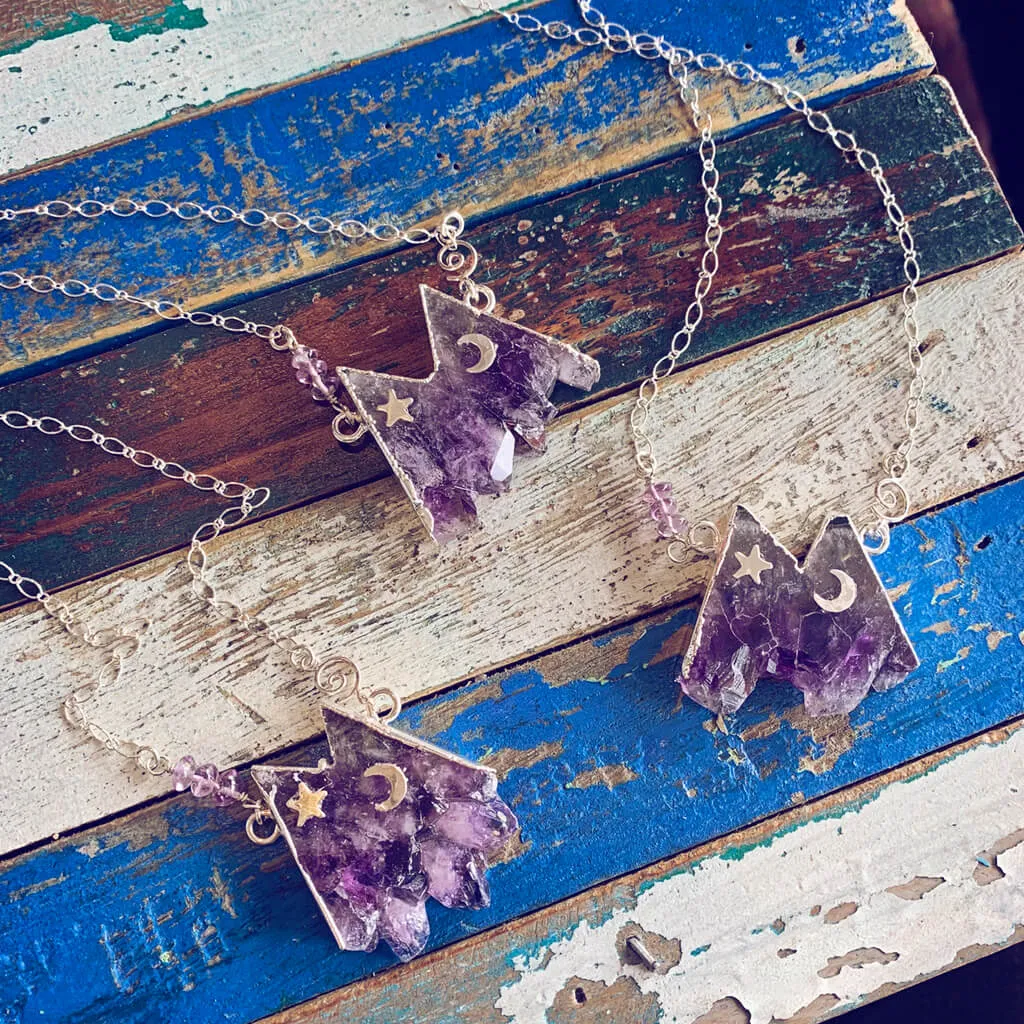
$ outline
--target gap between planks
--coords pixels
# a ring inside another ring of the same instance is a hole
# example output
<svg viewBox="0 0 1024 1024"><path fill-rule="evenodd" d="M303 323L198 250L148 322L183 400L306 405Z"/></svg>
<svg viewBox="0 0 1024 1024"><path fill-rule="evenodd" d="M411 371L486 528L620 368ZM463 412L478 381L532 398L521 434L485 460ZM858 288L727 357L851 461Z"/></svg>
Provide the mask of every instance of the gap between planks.
<svg viewBox="0 0 1024 1024"><path fill-rule="evenodd" d="M515 491L482 509L483 532L444 550L427 543L393 479L240 530L212 546L214 572L238 602L313 645L321 656L343 653L356 659L369 686L388 684L410 699L696 593L707 565L672 566L648 530L624 432L628 398L582 409L555 423L546 456L518 462ZM655 415L664 428L658 453L685 511L721 519L739 498L757 510L785 542L799 549L816 532L825 508L864 512L881 455L898 435L903 403L895 385L904 375L894 302L879 302L683 373L666 385ZM290 670L284 658L197 607L178 557L163 557L70 590L66 599L81 617L99 625L145 617L157 625L125 670L123 684L95 703L95 717L108 728L176 756L188 749L220 764L247 762L319 732L311 684ZM916 462L907 483L920 511L1024 470L1024 427L1018 414L1022 372L1015 357L1018 326L1024 316L1023 257L1014 255L923 288L924 329L930 348ZM104 752L63 726L58 701L95 666L39 611L17 610L0 617L0 647L15 653L0 668L0 740L12 754L0 769L0 806L8 851L118 811L166 790L166 781L132 779ZM67 768L64 776L39 775L33 768L41 751Z"/></svg>

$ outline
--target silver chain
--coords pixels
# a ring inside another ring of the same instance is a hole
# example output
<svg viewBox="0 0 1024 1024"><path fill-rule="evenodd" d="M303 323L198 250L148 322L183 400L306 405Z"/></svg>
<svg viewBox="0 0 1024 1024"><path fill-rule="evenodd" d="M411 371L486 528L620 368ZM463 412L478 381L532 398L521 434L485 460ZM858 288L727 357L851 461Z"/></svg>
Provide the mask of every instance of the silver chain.
<svg viewBox="0 0 1024 1024"><path fill-rule="evenodd" d="M52 416L36 417L19 410L0 411L0 423L14 430L32 429L46 435L65 434L79 443L95 445L105 452L201 491L209 491L234 502L214 519L200 525L193 534L185 561L194 594L219 616L284 651L297 669L313 675L318 692L341 699L356 697L368 715L390 721L401 711L400 697L389 689L366 690L360 686L357 666L347 658L337 657L320 660L309 646L294 639L220 594L207 573L209 562L205 545L226 530L240 525L271 497L267 487L252 488L239 482L227 482L206 473L197 474L178 462L169 462L146 450L136 449L117 438L104 435L84 424L67 424ZM61 704L67 722L150 775L159 776L170 771L171 761L152 747L119 737L91 718L86 707L104 688L114 685L120 677L124 661L137 651L144 623L137 626L94 630L77 618L63 599L47 591L38 580L19 574L9 563L0 559L0 581L13 585L23 597L41 605L73 637L102 653L104 660L95 678L71 692ZM265 808L261 801L243 801L243 805L260 816Z"/></svg>
<svg viewBox="0 0 1024 1024"><path fill-rule="evenodd" d="M649 486L654 482L658 466L652 437L648 430L649 413L663 380L674 372L704 316L704 302L719 267L718 248L723 235L721 220L724 205L718 191L719 178L711 115L700 104L699 90L691 78L691 70L725 75L741 83L767 86L792 110L802 115L813 132L826 135L838 149L852 159L871 177L879 190L888 219L902 249L905 285L902 291L903 329L910 374L904 418L907 436L881 459L882 475L875 481L872 514L878 517L863 532L876 543L871 552L882 553L889 545L890 525L907 517L911 503L903 481L909 468L918 423L923 384L921 373L923 360L917 315L921 271L912 229L885 176L877 155L859 144L851 132L836 128L828 113L811 107L806 96L786 83L768 77L746 61L731 61L715 53L696 53L648 32L633 33L621 24L610 21L587 0L577 0L585 25L574 27L561 20L542 22L533 15L496 9L486 0L459 0L471 11L496 13L521 31L541 34L554 41L572 40L582 46L600 46L613 53L633 53L644 60L663 60L698 133L706 231L694 297L685 313L682 327L674 333L668 351L656 361L648 377L641 382L629 417L637 470ZM680 562L688 549L708 554L721 544L716 525L706 521L697 523L669 545L669 556Z"/></svg>
<svg viewBox="0 0 1024 1024"><path fill-rule="evenodd" d="M303 217L288 211L268 212L258 208L237 209L223 204L208 206L193 202L171 203L161 200L119 198L112 201L89 199L78 202L51 199L25 208L0 208L0 222L26 217L47 217L60 220L75 216L93 220L105 215L124 218L140 215L156 219L172 216L189 223L203 218L217 224L237 223L254 228L270 225L288 232L304 229L316 235L332 235L347 243L369 237L381 242L399 242L412 246L434 243L438 245L437 262L457 285L463 301L474 310L490 313L497 303L493 290L472 280L480 260L476 248L462 236L466 224L459 211L446 212L435 229L419 228L404 229L386 222L367 223L353 218L335 219L319 215ZM253 335L268 342L276 351L313 355L286 325L254 322L240 317L189 309L177 301L139 296L108 282L90 283L77 279L59 280L47 274L28 275L9 269L0 271L0 288L11 291L24 288L40 294L58 291L71 298L92 297L106 303L124 303L143 307L165 321L185 321L197 326L213 326L228 332ZM336 439L346 444L358 441L366 431L359 413L343 403L330 383L307 360L306 367L313 399L329 404L336 414L331 427Z"/></svg>

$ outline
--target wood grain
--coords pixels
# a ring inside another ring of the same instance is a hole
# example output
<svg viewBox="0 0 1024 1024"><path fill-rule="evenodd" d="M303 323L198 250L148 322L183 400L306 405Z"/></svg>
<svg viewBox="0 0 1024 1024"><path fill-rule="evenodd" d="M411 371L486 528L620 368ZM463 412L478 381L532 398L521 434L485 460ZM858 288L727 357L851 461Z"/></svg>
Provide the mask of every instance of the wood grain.
<svg viewBox="0 0 1024 1024"><path fill-rule="evenodd" d="M0 191L0 204L21 208L45 198L129 195L186 199L323 214L384 218L411 225L456 206L469 216L508 211L539 197L611 176L678 152L693 132L662 71L631 59L517 35L506 25L489 18L436 38L179 120L6 180ZM5 266L78 272L164 296L187 297L195 306L223 305L363 259L372 249L235 226L198 231L194 225L109 218L102 222L6 224L0 234ZM728 17L719 0L698 0L684 12L668 5L649 11L651 29L675 38L688 37L695 17L707 28L701 44L760 60L813 95L832 101L865 87L927 70L931 58L899 2L851 0L840 9L820 10L813 0L787 0L775 18L760 20L752 51L744 51L752 0L729 0L736 17ZM111 344L144 325L135 308L28 303L5 293L0 308L4 325L0 374ZM715 84L704 100L722 136L782 115L768 93ZM568 13L560 3L537 7L538 14ZM789 43L799 37L807 44L803 53L790 53ZM274 31L275 22L250 26L250 34Z"/></svg>
<svg viewBox="0 0 1024 1024"><path fill-rule="evenodd" d="M314 645L322 655L343 652L357 660L369 685L388 684L407 697L420 695L696 593L706 570L704 562L676 567L655 547L626 448L626 397L571 412L556 423L545 458L520 462L515 492L482 508L483 531L443 550L428 543L390 478L243 529L212 546L218 577L241 604ZM859 518L868 505L879 459L897 434L903 406L894 385L905 373L894 339L894 304L884 300L687 371L666 383L658 412L666 441L659 445L663 476L676 484L685 512L721 519L738 498L757 510L794 551L811 540L826 509L844 508ZM171 751L196 750L218 763L246 761L308 737L318 728L307 690L277 655L197 609L178 557L165 556L70 590L67 601L95 624L144 620L159 623L126 670L126 683L96 705L96 718L120 733ZM923 291L929 358L916 462L907 482L916 509L932 507L1024 470L1024 428L1019 415L1021 368L1015 354L1024 298L1020 285L1024 259L1015 255L931 284ZM0 808L9 849L120 810L165 788L157 780L137 787L103 753L63 728L54 710L65 691L82 680L92 666L40 612L15 610L0 618L0 647L18 653L0 666L0 720L16 754L0 768ZM35 765L41 750L68 768L67 777L39 777ZM38 797L29 807L18 794L29 784Z"/></svg>
<svg viewBox="0 0 1024 1024"><path fill-rule="evenodd" d="M1024 894L1024 843L1015 843L1001 861L997 885L979 886L975 876L977 851L1024 813L1024 731L1019 721L877 779L599 888L424 959L268 1018L268 1024L320 1024L341 1020L388 1024L401 1020L447 1024L456 1005L460 1020L477 1024L596 1024L607 1021L655 1022L666 1019L695 1024L814 1024L1024 938L1019 908ZM624 950L624 936L637 931L666 960L654 974L630 961ZM922 895L907 899L893 893L908 879L927 877L936 883Z"/></svg>
<svg viewBox="0 0 1024 1024"><path fill-rule="evenodd" d="M379 478L388 470L373 444L352 453L333 442L324 410L307 399L285 360L255 339L203 332L189 326L165 331L113 352L10 386L1 393L4 406L46 412L60 394L60 414L230 478L266 484L273 490L266 515ZM701 237L694 159L688 156L508 215L474 232L505 313L580 346L603 363L599 398L645 375L685 313ZM902 273L898 248L887 234L875 187L827 144L792 122L721 146L722 188L729 199L721 273L709 304L713 319L697 335L690 359L705 358L895 289ZM203 508L205 499L94 453L55 445L41 458L40 442L1 437L0 481L8 501L2 536L11 561L54 586L75 582L183 545ZM935 276L1019 246L1021 234L943 83L931 79L865 98L839 109L835 117L877 146L913 224L926 273ZM444 287L443 277L426 253L385 257L235 308L235 312L270 322L284 320L335 364L367 366L415 375L429 370L417 285L422 280ZM13 589L0 587L0 606L15 600ZM53 300L42 296L32 308L52 312ZM581 393L566 390L560 400L580 402Z"/></svg>
<svg viewBox="0 0 1024 1024"><path fill-rule="evenodd" d="M880 567L922 659L923 668L890 693L871 696L852 716L809 721L792 690L761 686L723 732L699 707L680 703L673 679L695 604L655 615L425 701L402 714L401 725L434 742L495 767L523 825L521 838L491 870L493 906L485 912L448 912L432 906L433 948L445 946L666 858L979 733L1024 712L1020 683L1024 646L1015 631L1024 619L1020 586L1024 483L1019 480L898 527ZM167 800L19 856L0 868L0 989L23 1019L116 1020L137 1024L157 1018L201 1024L249 1020L392 966L388 954L340 955L285 850L259 850L246 841L238 819L182 797ZM439 1006L457 1014L459 985L472 986L462 945L453 947L446 962L455 982L430 989ZM396 1021L421 1019L401 1014L414 974L385 975L377 992ZM529 921L490 934L546 943L555 935L560 910L533 927ZM974 847L1003 864L1000 841L1018 825L1005 813L1003 830ZM691 911L707 902L668 902L678 927L709 918ZM840 874L808 877L807 906L820 891L839 882ZM496 954L478 980L495 1002L495 971L505 962ZM286 754L287 760L314 763L324 752L320 742ZM54 966L66 964L72 950L81 981L67 986ZM754 840L742 835L719 848L738 858ZM785 820L760 831L761 839L785 831ZM851 897L838 894L823 913ZM855 810L864 796L840 803ZM923 874L946 875L936 864Z"/></svg>

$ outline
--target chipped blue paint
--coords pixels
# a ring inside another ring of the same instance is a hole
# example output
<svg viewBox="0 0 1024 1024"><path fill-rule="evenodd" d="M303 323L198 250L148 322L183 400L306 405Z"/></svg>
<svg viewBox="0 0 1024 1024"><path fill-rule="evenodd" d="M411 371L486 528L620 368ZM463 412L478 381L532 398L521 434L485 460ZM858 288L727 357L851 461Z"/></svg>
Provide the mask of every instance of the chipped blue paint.
<svg viewBox="0 0 1024 1024"><path fill-rule="evenodd" d="M800 768L826 751L806 733L795 693L781 687L761 686L723 734L706 729L707 714L692 704L679 704L673 679L677 659L658 655L675 631L694 620L692 604L646 628L603 681L559 679L549 685L535 667L500 675L424 702L403 714L402 725L472 758L497 749L528 750L546 742L560 752L527 768L512 768L502 788L522 820L524 849L491 871L494 905L480 914L431 909L435 949L787 809L799 791L807 800L866 778L1024 713L1023 596L1018 582L1024 565L1024 481L1017 481L899 527L878 567L887 586L903 591L899 601L923 667L896 690L871 696L848 720L856 740L818 775ZM250 1020L381 970L392 962L386 953L339 955L285 850L258 851L243 839L239 823L179 798L9 861L0 873L0 1001L13 1020L187 1020L192 1024ZM628 785L571 787L572 779L595 763L626 766L641 777ZM942 674L936 668L963 644L964 634L974 638L971 655ZM466 696L496 683L502 694L466 708ZM1009 634L990 650L985 638L996 630ZM715 856L743 857L750 849L736 846ZM300 755L313 762L324 749L314 744ZM857 810L853 805L820 815L824 819ZM942 604L931 604L932 594L945 587ZM62 981L74 964L75 985Z"/></svg>
<svg viewBox="0 0 1024 1024"><path fill-rule="evenodd" d="M633 58L615 58L600 66L594 51L561 44L553 61L550 41L518 34L505 24L488 20L311 78L223 105L20 175L0 186L0 205L21 208L46 199L133 196L294 210L300 213L385 218L404 223L438 215L439 209L454 205L492 212L509 210L507 167L530 169L519 177L532 178L543 168L571 165L575 188L605 175L609 146L623 146L617 174L637 163L628 146L652 139L651 113L668 93L662 74ZM5 267L115 282L119 286L197 303L238 302L275 286L354 262L343 246L269 230L107 217L98 221L6 223L0 232ZM771 19L752 14L751 0L694 0L686 5L649 5L643 13L648 27L682 43L752 60L790 76L804 89L822 86L828 102L923 69L923 59L889 0L850 0L839 7L810 0L785 0L774 5ZM5 293L0 298L0 319L6 326L0 353L4 381L68 361L64 349L81 355L122 343L140 328L135 309ZM737 103L757 115L743 129L777 119L785 110L764 115L764 97L746 89ZM568 0L553 0L531 13L577 19ZM788 42L799 35L807 41L806 59L791 57ZM664 112L666 124L682 116L674 107Z"/></svg>

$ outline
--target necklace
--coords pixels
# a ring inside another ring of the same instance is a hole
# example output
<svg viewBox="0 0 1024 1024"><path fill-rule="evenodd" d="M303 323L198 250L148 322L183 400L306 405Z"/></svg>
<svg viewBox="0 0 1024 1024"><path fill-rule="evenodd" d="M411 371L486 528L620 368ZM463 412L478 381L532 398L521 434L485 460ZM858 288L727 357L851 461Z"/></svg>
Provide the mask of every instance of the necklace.
<svg viewBox="0 0 1024 1024"><path fill-rule="evenodd" d="M545 426L558 411L549 399L557 382L589 391L601 375L598 363L572 347L493 314L497 300L491 289L474 281L480 254L464 237L465 220L457 211L446 213L436 228L400 228L388 223L367 224L361 221L184 202L119 198L111 202L89 199L76 203L58 199L19 209L0 209L0 221L39 216L52 219L142 216L260 227L269 225L288 232L300 229L347 242L365 238L414 246L438 244L437 263L457 286L458 298L421 284L421 295L434 367L426 378L417 379L344 367L331 370L316 349L301 344L285 324L266 324L185 307L182 303L138 295L104 282L93 284L76 279L60 280L45 274L26 275L12 270L0 270L0 287L10 290L26 288L37 293L59 291L66 296L142 306L162 319L257 336L288 355L299 382L333 411L332 434L343 445L358 444L368 433L376 441L431 537L441 543L465 534L476 522L476 498L482 494L503 494L509 487L516 448L541 453L545 444ZM342 401L343 389L353 404Z"/></svg>
<svg viewBox="0 0 1024 1024"><path fill-rule="evenodd" d="M501 849L519 826L513 813L497 794L497 776L492 769L463 759L389 726L401 709L400 697L388 688L368 690L360 683L357 666L345 657L320 660L313 651L221 595L209 578L206 544L241 523L269 499L270 491L197 473L83 425L9 409L0 413L0 423L11 429L67 436L202 491L210 491L234 503L193 533L185 561L195 596L221 617L286 652L294 666L313 679L318 693L334 702L353 701L360 710L356 715L326 705L321 708L331 756L314 766L284 767L258 764L251 769L256 794L242 792L236 769L219 770L186 754L174 763L151 747L120 738L90 717L89 702L118 680L124 663L139 647L139 637L125 628L93 629L80 621L62 599L0 559L0 579L40 606L76 639L100 652L103 660L96 677L64 698L63 713L70 724L151 776L171 775L175 789L224 807L236 804L249 812L245 830L253 843L270 844L282 835L341 949L369 951L383 938L402 961L421 953L430 934L426 908L428 895L448 907L482 908L488 905L487 856Z"/></svg>
<svg viewBox="0 0 1024 1024"><path fill-rule="evenodd" d="M837 128L827 113L812 108L803 94L746 63L678 47L651 33L635 33L608 19L587 0L577 0L584 25L574 27L563 21L542 22L531 14L496 10L485 0L459 0L467 9L497 13L519 30L663 62L698 134L706 231L693 298L669 346L640 385L629 418L631 442L648 512L673 561L715 554L714 567L677 680L684 693L714 713L736 712L762 678L789 682L803 692L805 708L812 715L850 712L872 688L881 691L897 684L920 663L870 558L888 548L890 526L908 515L911 500L903 482L910 465L922 388L922 354L917 316L920 265L912 231L875 154L861 146L851 133ZM872 504L873 521L859 530L849 515L823 515L824 525L801 565L742 504L736 506L724 536L709 520L689 524L678 509L670 483L658 479L654 439L648 422L661 382L675 370L705 316L704 303L718 269L723 213L712 121L691 72L719 73L740 82L768 87L815 132L823 135L874 179L903 256L902 321L910 378L904 417L907 437L883 457Z"/></svg>

